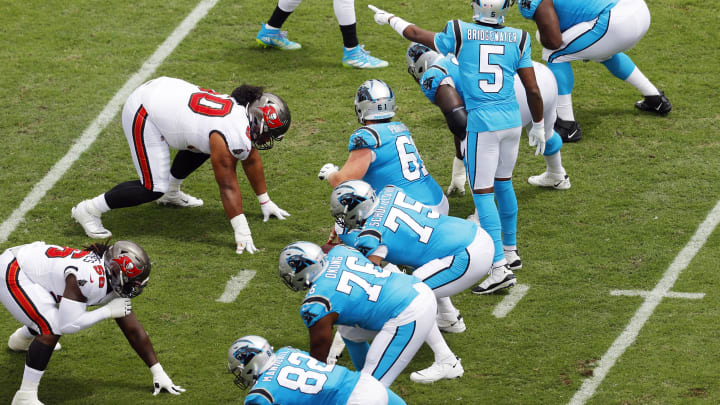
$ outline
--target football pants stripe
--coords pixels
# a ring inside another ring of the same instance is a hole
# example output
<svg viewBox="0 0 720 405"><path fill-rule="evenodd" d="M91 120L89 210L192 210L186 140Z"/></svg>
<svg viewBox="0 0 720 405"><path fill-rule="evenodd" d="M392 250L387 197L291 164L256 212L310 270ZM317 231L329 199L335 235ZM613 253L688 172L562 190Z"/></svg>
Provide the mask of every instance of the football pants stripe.
<svg viewBox="0 0 720 405"><path fill-rule="evenodd" d="M50 335L54 334L48 322L38 311L31 299L27 295L20 285L19 280L19 276L20 266L15 258L8 266L6 274L6 282L8 290L13 298L27 317L31 319L38 327L42 335Z"/></svg>
<svg viewBox="0 0 720 405"><path fill-rule="evenodd" d="M144 144L144 129L147 119L148 113L142 104L135 115L132 126L133 138L136 151L136 155L142 174L142 183L145 188L151 191L153 190L153 182L150 168L150 164Z"/></svg>

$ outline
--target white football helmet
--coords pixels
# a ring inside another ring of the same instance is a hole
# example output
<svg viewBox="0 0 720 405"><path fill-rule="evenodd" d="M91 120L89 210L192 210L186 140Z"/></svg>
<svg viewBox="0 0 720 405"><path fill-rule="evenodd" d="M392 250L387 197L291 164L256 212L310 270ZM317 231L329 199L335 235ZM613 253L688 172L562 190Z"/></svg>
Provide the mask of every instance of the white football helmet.
<svg viewBox="0 0 720 405"><path fill-rule="evenodd" d="M367 120L380 120L392 118L395 114L396 109L394 92L387 84L380 80L376 79L372 79L366 81L361 84L356 93L354 104L358 121L364 125Z"/></svg>
<svg viewBox="0 0 720 405"><path fill-rule="evenodd" d="M122 297L127 298L132 298L140 294L148 282L151 266L150 260L144 249L132 241L121 240L110 245L103 255L104 265L109 283L115 292Z"/></svg>
<svg viewBox="0 0 720 405"><path fill-rule="evenodd" d="M291 122L291 117L289 109L286 103L277 95L270 93L264 93L259 99L249 104L247 111L251 129L251 137L253 145L256 149L265 150L272 148L275 141L281 141L288 130Z"/></svg>
<svg viewBox="0 0 720 405"><path fill-rule="evenodd" d="M504 17L512 6L516 3L516 0L472 0L473 14L473 19L475 22L479 22L491 24L502 24L504 21Z"/></svg>
<svg viewBox="0 0 720 405"><path fill-rule="evenodd" d="M326 258L320 246L310 242L300 241L286 246L281 253L279 259L279 274L284 283L291 289L295 291L307 290L316 277L321 273L326 264Z"/></svg>
<svg viewBox="0 0 720 405"><path fill-rule="evenodd" d="M408 48L406 55L406 60L408 67L408 71L418 83L425 72L441 55L431 49L425 45L413 42Z"/></svg>
<svg viewBox="0 0 720 405"><path fill-rule="evenodd" d="M377 197L375 192L369 184L361 180L350 180L342 183L335 187L331 195L331 213L335 219L336 223L346 229L350 229L361 228L365 222L374 212L378 203Z"/></svg>
<svg viewBox="0 0 720 405"><path fill-rule="evenodd" d="M235 375L234 383L243 390L253 386L261 374L272 364L275 359L275 355L272 347L267 340L259 336L249 335L238 339L231 345L228 351L228 372Z"/></svg>

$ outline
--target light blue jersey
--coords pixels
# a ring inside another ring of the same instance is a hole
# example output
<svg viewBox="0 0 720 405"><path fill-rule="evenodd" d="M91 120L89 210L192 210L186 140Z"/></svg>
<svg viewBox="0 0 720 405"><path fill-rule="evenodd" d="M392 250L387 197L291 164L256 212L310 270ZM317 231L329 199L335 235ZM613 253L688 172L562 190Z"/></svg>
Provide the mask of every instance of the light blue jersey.
<svg viewBox="0 0 720 405"><path fill-rule="evenodd" d="M464 98L468 116L467 131L472 132L496 131L521 126L521 117L514 89L514 76L519 68L531 68L531 42L527 32L516 28L469 23L458 20L453 20L448 22L443 32L437 33L434 39L435 48L442 54L451 53L457 57L460 67L461 87L464 93Z"/></svg>
<svg viewBox="0 0 720 405"><path fill-rule="evenodd" d="M455 217L442 215L428 208L406 195L399 187L387 186L378 195L378 205L374 213L366 222L359 234L360 238L366 235L377 238L378 243L385 246L387 250L386 260L394 264L411 266L417 268L435 259L461 253L474 239L478 229L475 223Z"/></svg>
<svg viewBox="0 0 720 405"><path fill-rule="evenodd" d="M245 405L299 404L317 405L346 404L360 377L360 372L352 371L342 366L328 365L313 358L306 352L290 347L285 347L276 351L276 359L269 368L260 375L258 381L249 392L245 399Z"/></svg>
<svg viewBox="0 0 720 405"><path fill-rule="evenodd" d="M394 318L404 310L419 293L412 286L421 282L417 277L385 270L373 264L358 251L347 246L339 245L330 250L327 255L327 264L322 272L312 284L300 309L300 314L306 326L311 327L320 319L332 312L339 314L336 324L361 327L368 330L379 331L388 320Z"/></svg>
<svg viewBox="0 0 720 405"><path fill-rule="evenodd" d="M464 98L462 89L460 85L459 67L457 59L453 55L449 55L437 59L424 73L420 80L419 84L426 97L433 103L435 103L435 96L438 88L443 80L448 77L452 78L455 84L455 88L461 98Z"/></svg>
<svg viewBox="0 0 720 405"><path fill-rule="evenodd" d="M374 158L362 180L370 184L375 190L379 190L387 185L391 184L401 187L406 190L409 195L427 205L434 206L441 203L443 196L442 189L428 172L407 127L401 121L368 125L357 129L350 137L348 150L351 152L358 149L369 148L374 152Z"/></svg>
<svg viewBox="0 0 720 405"><path fill-rule="evenodd" d="M617 4L619 0L553 0L553 5L559 21L560 30L563 31L581 22L590 21L608 11ZM528 19L533 19L537 8L543 0L520 0L518 4L519 9L522 16Z"/></svg>

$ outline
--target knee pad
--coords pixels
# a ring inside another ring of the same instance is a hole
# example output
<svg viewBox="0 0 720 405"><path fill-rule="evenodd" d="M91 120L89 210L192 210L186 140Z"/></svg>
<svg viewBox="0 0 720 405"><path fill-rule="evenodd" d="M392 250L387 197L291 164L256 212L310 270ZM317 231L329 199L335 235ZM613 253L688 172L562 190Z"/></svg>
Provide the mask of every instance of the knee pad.
<svg viewBox="0 0 720 405"><path fill-rule="evenodd" d="M557 132L553 131L552 136L546 142L546 146L545 150L543 154L545 156L549 156L553 155L559 151L562 147L562 140Z"/></svg>

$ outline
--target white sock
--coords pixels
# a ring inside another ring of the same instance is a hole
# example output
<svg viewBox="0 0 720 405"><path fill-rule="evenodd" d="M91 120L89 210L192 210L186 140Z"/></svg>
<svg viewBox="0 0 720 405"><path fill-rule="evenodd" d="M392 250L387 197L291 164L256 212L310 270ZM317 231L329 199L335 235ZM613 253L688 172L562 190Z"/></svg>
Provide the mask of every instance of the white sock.
<svg viewBox="0 0 720 405"><path fill-rule="evenodd" d="M265 26L266 29L274 30L278 30L279 28L280 27L276 27L270 26L270 25L266 23Z"/></svg>
<svg viewBox="0 0 720 405"><path fill-rule="evenodd" d="M436 323L426 337L426 342L433 352L435 361L438 363L447 358L454 355L452 351L447 344L442 335Z"/></svg>
<svg viewBox="0 0 720 405"><path fill-rule="evenodd" d="M184 179L178 179L171 175L170 174L169 187L167 193L176 193L180 191L180 188L182 183Z"/></svg>
<svg viewBox="0 0 720 405"><path fill-rule="evenodd" d="M517 250L517 246L515 245L503 245L503 249L504 251L508 251Z"/></svg>
<svg viewBox="0 0 720 405"><path fill-rule="evenodd" d="M20 389L22 391L37 391L41 379L44 373L44 371L37 370L25 365L23 376L23 378Z"/></svg>
<svg viewBox="0 0 720 405"><path fill-rule="evenodd" d="M659 95L659 91L645 76L636 66L635 68L628 78L625 81L632 85L640 91L643 96L648 96Z"/></svg>
<svg viewBox="0 0 720 405"><path fill-rule="evenodd" d="M110 208L107 203L105 199L104 194L101 194L90 200L90 206L98 213L90 212L99 216L104 213L110 211Z"/></svg>
<svg viewBox="0 0 720 405"><path fill-rule="evenodd" d="M444 297L442 298L437 298L437 303L438 313L445 314L457 314L458 311L451 302L450 297Z"/></svg>
<svg viewBox="0 0 720 405"><path fill-rule="evenodd" d="M573 110L572 101L572 97L571 93L566 95L558 95L558 100L556 108L558 118L559 118L565 121L575 121Z"/></svg>
<svg viewBox="0 0 720 405"><path fill-rule="evenodd" d="M548 156L544 156L546 164L547 171L552 174L556 174L564 176L567 173L562 165L561 152L559 151L552 155Z"/></svg>

